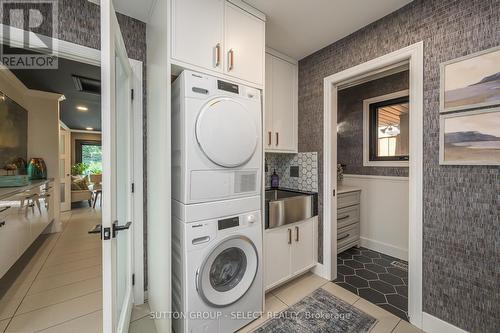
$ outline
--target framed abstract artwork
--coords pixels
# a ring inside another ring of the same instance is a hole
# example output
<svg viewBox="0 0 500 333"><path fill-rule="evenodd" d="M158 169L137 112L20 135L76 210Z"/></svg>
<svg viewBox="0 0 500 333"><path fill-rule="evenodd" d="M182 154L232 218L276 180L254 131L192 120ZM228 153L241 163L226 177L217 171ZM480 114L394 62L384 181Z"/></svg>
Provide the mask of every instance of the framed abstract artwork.
<svg viewBox="0 0 500 333"><path fill-rule="evenodd" d="M440 114L440 164L451 165L500 165L500 108L492 108L456 113Z"/></svg>
<svg viewBox="0 0 500 333"><path fill-rule="evenodd" d="M440 64L441 73L440 78L440 112L447 112L496 105L500 105L500 47L496 47L490 49L462 57Z"/></svg>

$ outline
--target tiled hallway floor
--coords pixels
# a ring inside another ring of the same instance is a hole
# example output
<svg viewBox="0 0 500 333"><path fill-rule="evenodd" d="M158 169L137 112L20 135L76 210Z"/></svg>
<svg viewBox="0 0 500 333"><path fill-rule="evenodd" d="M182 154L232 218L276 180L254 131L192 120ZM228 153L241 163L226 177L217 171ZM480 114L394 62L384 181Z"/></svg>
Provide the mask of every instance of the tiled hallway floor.
<svg viewBox="0 0 500 333"><path fill-rule="evenodd" d="M408 320L408 272L402 269L396 267L391 263L396 262L407 265L407 262L398 259L381 253L364 248L351 248L339 254L337 259L338 277L335 283L340 286L377 305L405 320Z"/></svg>
<svg viewBox="0 0 500 333"><path fill-rule="evenodd" d="M86 232L100 222L100 211L86 207L73 210L62 214L63 232L40 236L25 254L0 281L0 332L45 332L83 332L90 333L102 331L102 320L101 243L99 238Z"/></svg>
<svg viewBox="0 0 500 333"><path fill-rule="evenodd" d="M412 325L380 307L337 285L313 274L308 273L304 275L268 293L267 292L264 312L265 315L241 329L238 333L250 333L256 329L268 320L267 314L272 313L276 314L284 310L290 306L298 302L319 288L322 288L335 296L370 315L376 318L378 322L369 333L422 333L422 331ZM144 308L140 309L136 307L132 316L134 320L130 326L129 333L156 333L155 326ZM142 312L142 316L138 315Z"/></svg>

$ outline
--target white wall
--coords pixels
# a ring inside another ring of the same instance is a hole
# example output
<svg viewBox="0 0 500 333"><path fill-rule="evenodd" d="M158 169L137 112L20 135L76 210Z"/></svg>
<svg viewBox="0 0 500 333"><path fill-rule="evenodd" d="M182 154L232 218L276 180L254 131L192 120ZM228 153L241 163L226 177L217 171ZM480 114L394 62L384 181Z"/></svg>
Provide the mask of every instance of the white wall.
<svg viewBox="0 0 500 333"><path fill-rule="evenodd" d="M397 177L354 175L344 175L343 185L361 188L361 220L360 224L361 242L361 246L408 261L409 213L409 183L407 177Z"/></svg>

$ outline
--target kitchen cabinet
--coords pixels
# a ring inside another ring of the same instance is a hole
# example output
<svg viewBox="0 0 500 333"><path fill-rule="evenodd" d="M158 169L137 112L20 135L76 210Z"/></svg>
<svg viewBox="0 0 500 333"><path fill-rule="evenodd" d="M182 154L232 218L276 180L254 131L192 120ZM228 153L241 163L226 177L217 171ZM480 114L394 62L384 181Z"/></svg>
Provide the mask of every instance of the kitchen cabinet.
<svg viewBox="0 0 500 333"><path fill-rule="evenodd" d="M42 182L41 184L32 186L13 194L0 199L0 243L2 246L0 253L0 278L4 275L17 260L53 220L54 216L52 209L54 207L53 190L53 182Z"/></svg>
<svg viewBox="0 0 500 333"><path fill-rule="evenodd" d="M272 53L266 52L266 79L265 102L265 112L266 128L264 141L266 151L277 152L293 153L298 151L298 65L285 56L281 56L275 51Z"/></svg>
<svg viewBox="0 0 500 333"><path fill-rule="evenodd" d="M172 63L177 66L216 75L240 80L262 86L264 81L265 27L265 22L260 18L235 5L229 1L219 0L172 0L172 30L171 35Z"/></svg>
<svg viewBox="0 0 500 333"><path fill-rule="evenodd" d="M317 262L317 216L313 218L277 228L271 229L267 229L264 234L264 275L265 289L269 290L305 272L315 266Z"/></svg>

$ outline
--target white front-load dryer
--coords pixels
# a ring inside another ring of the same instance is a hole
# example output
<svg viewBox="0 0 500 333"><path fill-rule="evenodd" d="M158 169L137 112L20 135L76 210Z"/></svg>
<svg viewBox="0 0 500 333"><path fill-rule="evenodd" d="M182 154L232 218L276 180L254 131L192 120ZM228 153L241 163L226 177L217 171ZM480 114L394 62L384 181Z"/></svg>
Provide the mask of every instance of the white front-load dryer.
<svg viewBox="0 0 500 333"><path fill-rule="evenodd" d="M260 316L263 310L262 251L262 225L259 210L190 223L175 218L173 223L172 280L173 329L177 333L228 333L235 332Z"/></svg>
<svg viewBox="0 0 500 333"><path fill-rule="evenodd" d="M173 198L183 204L192 204L259 195L261 187L262 149L262 110L260 90L226 81L207 75L185 70L175 81L172 88L172 191Z"/></svg>

